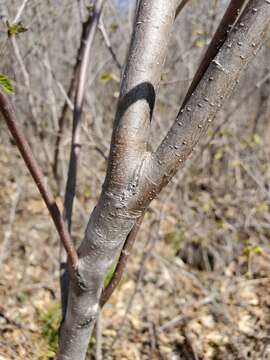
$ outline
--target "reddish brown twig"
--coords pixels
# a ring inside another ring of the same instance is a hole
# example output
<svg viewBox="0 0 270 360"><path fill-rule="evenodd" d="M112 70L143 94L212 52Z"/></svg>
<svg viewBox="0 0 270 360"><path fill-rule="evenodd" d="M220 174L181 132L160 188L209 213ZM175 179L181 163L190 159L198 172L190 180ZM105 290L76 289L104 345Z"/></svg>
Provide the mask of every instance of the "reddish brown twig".
<svg viewBox="0 0 270 360"><path fill-rule="evenodd" d="M223 17L217 29L207 50L202 59L198 69L189 88L184 100L181 108L183 108L189 99L191 95L197 86L212 60L213 60L226 39L231 26L234 24L240 13L246 1L244 0L231 0L230 4L229 4Z"/></svg>
<svg viewBox="0 0 270 360"><path fill-rule="evenodd" d="M5 94L0 89L0 110L6 123L23 158L32 176L49 211L64 247L67 251L68 257L73 268L77 268L79 259L73 242L70 236L50 188L48 186L45 177L42 172L22 131L17 124L17 118L9 100Z"/></svg>
<svg viewBox="0 0 270 360"><path fill-rule="evenodd" d="M112 278L110 282L103 292L100 304L102 308L107 301L108 301L115 289L118 285L121 279L131 252L141 225L144 217L144 212L138 219L133 227L126 240L122 249L117 265Z"/></svg>
<svg viewBox="0 0 270 360"><path fill-rule="evenodd" d="M182 0L178 6L176 10L176 13L175 18L177 17L182 10L189 0Z"/></svg>

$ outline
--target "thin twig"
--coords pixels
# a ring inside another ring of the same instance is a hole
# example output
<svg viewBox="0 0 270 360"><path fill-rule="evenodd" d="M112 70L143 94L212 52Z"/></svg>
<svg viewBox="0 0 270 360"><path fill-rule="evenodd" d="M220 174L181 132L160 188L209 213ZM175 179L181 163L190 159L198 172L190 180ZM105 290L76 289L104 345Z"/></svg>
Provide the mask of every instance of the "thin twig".
<svg viewBox="0 0 270 360"><path fill-rule="evenodd" d="M200 154L208 148L208 147L216 136L221 130L223 126L229 122L232 117L239 108L242 105L253 95L256 90L260 89L263 84L270 79L270 72L268 72L261 80L256 83L254 87L253 87L248 91L246 95L240 99L226 117L216 128L213 132L210 138L202 147Z"/></svg>
<svg viewBox="0 0 270 360"><path fill-rule="evenodd" d="M71 231L72 217L72 212L74 199L76 188L77 176L78 162L81 145L80 141L81 117L85 93L85 89L87 78L87 71L89 63L91 49L98 24L105 0L97 0L93 12L90 23L86 30L86 36L84 40L84 46L82 52L82 58L79 71L78 80L75 97L75 102L73 116L72 139L67 181L66 186L64 205L64 215L67 222L69 231Z"/></svg>
<svg viewBox="0 0 270 360"><path fill-rule="evenodd" d="M182 0L178 6L176 10L175 18L177 18L177 17L180 13L189 0Z"/></svg>
<svg viewBox="0 0 270 360"><path fill-rule="evenodd" d="M99 28L103 37L105 43L112 57L112 58L116 65L119 70L121 71L122 67L119 61L115 52L112 47L112 45L102 19L100 19Z"/></svg>
<svg viewBox="0 0 270 360"><path fill-rule="evenodd" d="M83 25L81 39L79 48L77 52L76 62L73 68L72 75L67 93L67 97L64 102L62 109L61 114L58 121L58 129L54 149L53 173L56 180L58 180L58 171L59 157L60 143L63 131L64 123L68 110L70 107L69 101L66 99L71 99L75 89L78 79L78 78L84 45L87 30L91 23L92 19L92 15L90 14L87 20ZM74 107L72 103L72 111L74 111Z"/></svg>
<svg viewBox="0 0 270 360"><path fill-rule="evenodd" d="M28 1L29 0L23 0L21 5L13 21L14 24L18 23L23 12L26 5Z"/></svg>
<svg viewBox="0 0 270 360"><path fill-rule="evenodd" d="M203 58L190 86L183 102L181 109L185 106L191 95L199 83L212 60L214 59L218 52L221 47L225 41L231 27L235 22L239 15L241 10L245 4L246 0L231 0L221 21Z"/></svg>
<svg viewBox="0 0 270 360"><path fill-rule="evenodd" d="M79 259L73 242L66 227L64 220L62 217L53 195L41 170L23 133L17 124L17 118L9 100L5 94L0 89L0 110L6 123L23 158L32 176L49 211L60 237L62 243L68 255L71 264L73 268L77 268Z"/></svg>
<svg viewBox="0 0 270 360"><path fill-rule="evenodd" d="M85 96L85 89L87 78L87 70L89 65L91 49L105 0L97 0L95 4L94 8L87 21L83 26L83 30L81 44L78 55L81 58L77 59L78 68L75 68L74 78L71 80L74 82L75 92L75 100L73 114L72 136L68 170L64 200L64 218L68 228L69 233L71 233L73 207L76 190L78 163L81 145L80 141L81 123L81 119L83 104ZM66 260L66 254L60 247L60 284L61 290L62 316L64 320L67 307L67 303L69 287L69 278ZM59 150L57 145L55 156L57 156L54 163L54 173L57 177L57 166ZM63 124L59 124L59 130L63 125L64 117L59 118ZM70 88L71 92L73 92L73 83ZM60 138L56 140L60 142Z"/></svg>

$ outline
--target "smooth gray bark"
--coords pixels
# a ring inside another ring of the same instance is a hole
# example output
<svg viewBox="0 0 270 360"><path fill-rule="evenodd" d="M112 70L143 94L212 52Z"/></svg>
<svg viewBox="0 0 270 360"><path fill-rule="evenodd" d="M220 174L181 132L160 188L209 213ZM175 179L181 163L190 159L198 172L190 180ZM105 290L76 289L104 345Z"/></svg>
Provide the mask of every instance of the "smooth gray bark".
<svg viewBox="0 0 270 360"><path fill-rule="evenodd" d="M90 218L85 237L79 248L79 264L77 272L71 270L71 280L66 318L61 328L59 360L81 360L85 358L89 339L98 313L104 278L137 219L153 199L169 181L205 132L218 111L232 92L246 66L256 54L269 29L270 17L270 0L254 0L250 1L241 18L204 74L193 94L179 114L173 126L155 153L148 153L147 148L151 116L154 108L155 97L166 52L169 36L172 27L178 1L158 0L140 1L137 14L134 34L132 39L126 68L122 80L120 97L114 127L107 175L99 201Z"/></svg>
<svg viewBox="0 0 270 360"><path fill-rule="evenodd" d="M185 105L180 111L173 125L156 151L151 156L145 164L144 179L144 191L140 193L141 200L151 192L154 196L159 193L164 186L169 182L175 173L193 151L200 138L204 135L218 112L232 93L246 67L254 57L269 33L270 15L270 1L266 0L253 0L249 2L244 11L221 48L206 70L199 83Z"/></svg>
<svg viewBox="0 0 270 360"><path fill-rule="evenodd" d="M155 102L155 95L160 79L161 70L164 62L170 33L174 20L177 1L157 0L140 1L137 14L134 33L131 42L126 68L123 75L119 102L114 127L107 175L99 201L90 218L85 237L78 251L80 260L77 272L71 271L71 279L66 316L61 328L60 345L58 359L80 360L85 358L88 344L99 309L99 304L104 278L113 262L120 251L127 236L144 208L142 204L137 207L131 207L130 202L137 193L144 162L147 156L147 143L149 136L150 122Z"/></svg>

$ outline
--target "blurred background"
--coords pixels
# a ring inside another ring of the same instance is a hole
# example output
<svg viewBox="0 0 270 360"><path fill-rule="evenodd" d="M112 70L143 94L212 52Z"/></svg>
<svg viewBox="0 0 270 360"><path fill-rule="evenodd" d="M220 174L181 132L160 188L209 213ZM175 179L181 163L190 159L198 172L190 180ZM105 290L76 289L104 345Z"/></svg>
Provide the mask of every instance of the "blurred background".
<svg viewBox="0 0 270 360"><path fill-rule="evenodd" d="M150 206L120 286L104 309L101 321L103 330L102 345L104 359L153 359L214 360L270 359L270 302L269 291L270 251L269 247L270 225L270 144L269 102L270 88L270 36L264 46L241 80L231 100L226 103L202 142L171 183ZM0 130L0 359L53 359L57 345L57 331L60 317L58 276L59 272L58 255L59 241L46 209L2 120ZM19 35L13 43L7 36L6 20L12 23L23 0L0 0L0 71L12 80L16 92L11 97L20 123L43 170L57 197L58 203L62 206L68 163L71 134L72 112L69 108L65 117L60 146L57 175L53 172L56 140L60 117L70 84L80 42L82 24L88 16L90 1L76 0L28 0L20 19L28 31ZM120 79L130 39L134 16L134 2L125 0L107 0L91 55L83 114L82 145L74 216L73 237L78 242L82 239L89 216L98 199L104 178L112 128L119 90ZM229 1L225 0L191 0L175 21L166 63L163 70L152 126L151 145L154 150L174 120L193 76ZM90 345L88 359L95 359L95 339Z"/></svg>

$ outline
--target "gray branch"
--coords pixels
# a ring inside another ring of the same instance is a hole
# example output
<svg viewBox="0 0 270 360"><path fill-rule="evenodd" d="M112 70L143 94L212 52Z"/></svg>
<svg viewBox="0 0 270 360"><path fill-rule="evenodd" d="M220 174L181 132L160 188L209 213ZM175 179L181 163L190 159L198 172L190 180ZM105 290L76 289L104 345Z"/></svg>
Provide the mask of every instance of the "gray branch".
<svg viewBox="0 0 270 360"><path fill-rule="evenodd" d="M270 2L266 0L251 0L247 6L218 53L205 72L196 88L184 107L179 113L175 122L158 148L145 165L146 169L144 173L143 191L140 195L140 199L145 199L149 193L153 197L160 192L163 187L169 182L178 169L192 152L194 147L205 133L215 117L217 113L231 95L235 87L239 82L240 77L247 66L254 57L265 39L266 35L269 35L270 13Z"/></svg>
<svg viewBox="0 0 270 360"><path fill-rule="evenodd" d="M78 251L80 260L77 271L70 271L71 275L70 288L66 316L61 328L60 345L58 360L79 360L84 359L89 341L99 309L99 305L104 279L110 267L120 251L127 236L138 218L142 213L144 207L138 208L133 206L133 199L137 191L147 153L147 143L149 135L150 122L155 102L155 93L159 84L161 71L165 58L169 38L175 15L176 1L158 0L141 1L138 10L126 68L124 72L112 139L108 170L102 193L98 203L90 218L85 237Z"/></svg>

